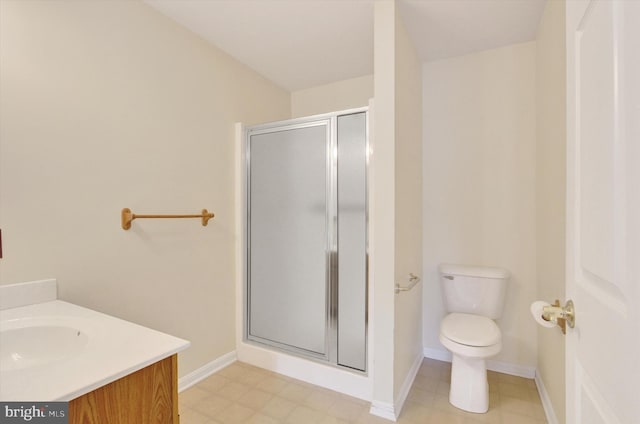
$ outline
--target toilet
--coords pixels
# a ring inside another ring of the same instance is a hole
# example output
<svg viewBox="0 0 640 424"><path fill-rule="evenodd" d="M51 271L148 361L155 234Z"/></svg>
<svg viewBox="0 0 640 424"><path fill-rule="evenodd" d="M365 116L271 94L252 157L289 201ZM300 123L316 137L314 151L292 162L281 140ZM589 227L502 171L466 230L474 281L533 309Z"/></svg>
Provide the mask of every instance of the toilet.
<svg viewBox="0 0 640 424"><path fill-rule="evenodd" d="M502 316L509 272L504 269L461 265L441 264L439 270L445 306L447 314L441 322L439 340L452 354L451 383L449 401L455 407L472 413L487 413L489 404L489 394L486 369L486 359L498 354L502 347L500 330L494 320Z"/></svg>

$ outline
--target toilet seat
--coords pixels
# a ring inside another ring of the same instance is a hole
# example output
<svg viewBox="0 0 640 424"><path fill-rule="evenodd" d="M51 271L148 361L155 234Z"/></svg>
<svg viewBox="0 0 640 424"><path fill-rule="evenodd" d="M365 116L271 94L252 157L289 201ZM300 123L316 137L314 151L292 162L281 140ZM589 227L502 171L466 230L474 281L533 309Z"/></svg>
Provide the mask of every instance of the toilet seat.
<svg viewBox="0 0 640 424"><path fill-rule="evenodd" d="M451 313L444 318L441 323L441 335L453 342L467 346L474 347L486 347L495 345L501 343L501 333L498 327L494 321L486 317L477 315L460 313Z"/></svg>

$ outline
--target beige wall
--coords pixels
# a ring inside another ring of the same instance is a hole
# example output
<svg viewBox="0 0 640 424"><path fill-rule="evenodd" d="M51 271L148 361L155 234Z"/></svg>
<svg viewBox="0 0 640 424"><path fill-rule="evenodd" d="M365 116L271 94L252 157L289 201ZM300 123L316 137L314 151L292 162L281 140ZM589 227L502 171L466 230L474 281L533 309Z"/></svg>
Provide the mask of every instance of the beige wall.
<svg viewBox="0 0 640 424"><path fill-rule="evenodd" d="M421 277L422 269L422 103L422 69L421 64L400 16L396 13L395 44L395 228L395 281L407 285L409 272ZM395 296L395 329L394 382L396 402L403 400L398 398L406 395L407 385L412 383L416 368L421 362L423 356L422 341L422 284L417 284L412 291L400 293Z"/></svg>
<svg viewBox="0 0 640 424"><path fill-rule="evenodd" d="M372 373L374 379L372 399L374 408L385 409L393 415L394 401L394 344L389 342L394 339L394 300L393 287L395 275L395 237L394 233L395 211L395 68L395 19L396 7L395 2L381 1L374 3L374 92L373 129L370 139L371 153L369 171L369 181L371 187L369 225L370 272L369 277L371 303L370 320L372 320L373 353L374 357Z"/></svg>
<svg viewBox="0 0 640 424"><path fill-rule="evenodd" d="M503 338L502 352L494 359L515 367L511 372L518 372L520 366L531 369L536 365L536 325L529 314L529 305L536 297L536 221L535 188L536 166L535 41L455 58L425 63L423 70L424 121L424 345L427 352L447 354L438 339L440 321L445 314L437 271L440 262L504 267L511 272L504 316L499 322Z"/></svg>
<svg viewBox="0 0 640 424"><path fill-rule="evenodd" d="M254 123L289 118L291 96L154 10L139 2L94 2L0 1L1 130L0 139L0 225L3 235L3 257L0 261L0 284L57 277L60 298L190 340L193 346L179 356L181 376L235 349L234 323L234 122ZM120 211L125 206L138 213L196 213L205 207L217 215L204 229L197 220L138 220L128 232L120 228Z"/></svg>
<svg viewBox="0 0 640 424"><path fill-rule="evenodd" d="M421 150L421 66L398 13L396 2L375 2L374 43L374 81L375 99L373 132L371 140L372 155L370 163L371 198L370 231L371 294L373 298L373 336L374 358L373 409L377 414L389 417L398 415L407 393L402 393L412 381L412 367L421 362L421 285L409 293L393 294L396 281L405 283L410 272L419 273L422 267L421 248L422 159Z"/></svg>
<svg viewBox="0 0 640 424"><path fill-rule="evenodd" d="M299 90L291 93L291 100L292 118L308 116L319 114L368 106L369 100L373 98L373 75L360 76L362 77L353 78L303 90Z"/></svg>
<svg viewBox="0 0 640 424"><path fill-rule="evenodd" d="M565 76L565 1L548 1L538 29L536 57L537 92L536 203L537 233L537 274L538 278L537 299L552 301L556 299L565 300L565 183L566 159L565 150L566 130L565 95L566 91ZM538 372L547 392L558 422L562 424L565 420L565 376L564 351L565 339L559 328L549 329L538 327Z"/></svg>

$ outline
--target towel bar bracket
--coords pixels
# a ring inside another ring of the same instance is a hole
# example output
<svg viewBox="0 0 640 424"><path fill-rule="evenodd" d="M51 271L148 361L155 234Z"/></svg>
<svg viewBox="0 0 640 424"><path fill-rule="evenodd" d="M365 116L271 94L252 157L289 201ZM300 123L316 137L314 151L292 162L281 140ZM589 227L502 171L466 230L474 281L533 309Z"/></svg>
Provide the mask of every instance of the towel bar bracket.
<svg viewBox="0 0 640 424"><path fill-rule="evenodd" d="M410 273L408 279L409 285L405 287L401 286L397 283L395 286L395 293L397 294L402 291L410 291L420 280L420 278L412 273Z"/></svg>

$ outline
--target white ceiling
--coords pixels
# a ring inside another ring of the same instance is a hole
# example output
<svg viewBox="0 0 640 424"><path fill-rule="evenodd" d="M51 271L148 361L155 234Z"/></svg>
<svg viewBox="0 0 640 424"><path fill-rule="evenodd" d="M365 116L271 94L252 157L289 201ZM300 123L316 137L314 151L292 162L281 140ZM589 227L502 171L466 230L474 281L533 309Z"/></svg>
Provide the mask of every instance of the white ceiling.
<svg viewBox="0 0 640 424"><path fill-rule="evenodd" d="M293 91L373 73L373 3L380 0L143 0L148 4L196 33L283 88ZM455 56L535 39L538 24L546 0L399 0L400 12L420 58L425 61Z"/></svg>

